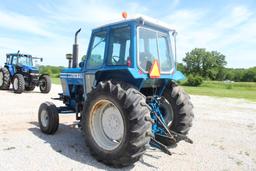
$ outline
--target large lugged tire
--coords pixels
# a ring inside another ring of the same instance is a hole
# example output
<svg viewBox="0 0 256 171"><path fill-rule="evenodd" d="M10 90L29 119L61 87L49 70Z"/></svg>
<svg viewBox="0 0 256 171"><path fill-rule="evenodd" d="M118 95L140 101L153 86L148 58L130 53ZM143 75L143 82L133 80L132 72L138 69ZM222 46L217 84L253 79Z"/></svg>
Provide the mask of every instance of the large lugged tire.
<svg viewBox="0 0 256 171"><path fill-rule="evenodd" d="M25 81L23 75L19 74L15 74L17 75L14 75L13 80L13 89L14 93L20 94L24 91L25 87Z"/></svg>
<svg viewBox="0 0 256 171"><path fill-rule="evenodd" d="M103 82L100 82L87 96L82 115L81 127L85 134L86 142L89 147L91 153L97 160L114 167L122 167L130 165L139 160L145 151L145 146L149 143L150 139L149 135L151 132L150 111L145 101L145 97L140 92L128 85L123 83L114 83L110 81Z"/></svg>
<svg viewBox="0 0 256 171"><path fill-rule="evenodd" d="M8 90L10 86L10 74L7 68L3 67L4 68L0 68L0 90Z"/></svg>
<svg viewBox="0 0 256 171"><path fill-rule="evenodd" d="M49 134L53 134L57 131L59 124L59 118L58 111L56 107L53 103L49 102L45 102L40 105L38 113L38 119L40 128L43 133Z"/></svg>
<svg viewBox="0 0 256 171"><path fill-rule="evenodd" d="M178 86L174 83L172 83L166 88L163 94L164 98L168 101L173 112L172 120L171 124L169 124L169 129L170 129L178 133L180 133L186 135L189 131L192 125L192 121L194 117L193 108L193 106L190 100L190 98L188 94L186 94L182 88Z"/></svg>
<svg viewBox="0 0 256 171"><path fill-rule="evenodd" d="M28 85L30 86L25 86L25 90L28 91L33 91L35 89L35 85Z"/></svg>
<svg viewBox="0 0 256 171"><path fill-rule="evenodd" d="M51 89L51 80L49 76L47 75L42 75L39 80L40 84L39 86L41 93L49 93Z"/></svg>

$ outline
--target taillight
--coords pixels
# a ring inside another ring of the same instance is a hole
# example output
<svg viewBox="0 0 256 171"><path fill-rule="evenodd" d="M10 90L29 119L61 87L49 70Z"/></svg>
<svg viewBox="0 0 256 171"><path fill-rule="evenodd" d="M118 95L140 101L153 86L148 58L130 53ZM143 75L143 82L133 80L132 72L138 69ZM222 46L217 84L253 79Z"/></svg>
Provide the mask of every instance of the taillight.
<svg viewBox="0 0 256 171"><path fill-rule="evenodd" d="M127 66L130 67L131 67L132 63L130 58L128 58L127 61Z"/></svg>

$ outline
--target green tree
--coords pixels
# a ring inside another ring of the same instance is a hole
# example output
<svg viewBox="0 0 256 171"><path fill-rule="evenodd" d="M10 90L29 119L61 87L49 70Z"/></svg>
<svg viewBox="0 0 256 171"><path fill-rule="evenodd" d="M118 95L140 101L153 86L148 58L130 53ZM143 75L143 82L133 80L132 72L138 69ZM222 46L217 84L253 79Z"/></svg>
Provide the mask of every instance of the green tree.
<svg viewBox="0 0 256 171"><path fill-rule="evenodd" d="M246 69L244 72L244 74L241 80L243 81L250 82L256 82L256 67L254 67L252 68Z"/></svg>
<svg viewBox="0 0 256 171"><path fill-rule="evenodd" d="M177 70L182 72L183 73L187 72L185 70L185 66L181 63L177 63Z"/></svg>
<svg viewBox="0 0 256 171"><path fill-rule="evenodd" d="M225 56L222 54L216 51L212 51L210 52L203 48L195 48L190 52L186 53L186 55L183 61L185 64L185 69L187 74L199 75L205 78L209 78L214 80L219 79L224 79L221 74L223 73L224 67L227 64L225 60Z"/></svg>

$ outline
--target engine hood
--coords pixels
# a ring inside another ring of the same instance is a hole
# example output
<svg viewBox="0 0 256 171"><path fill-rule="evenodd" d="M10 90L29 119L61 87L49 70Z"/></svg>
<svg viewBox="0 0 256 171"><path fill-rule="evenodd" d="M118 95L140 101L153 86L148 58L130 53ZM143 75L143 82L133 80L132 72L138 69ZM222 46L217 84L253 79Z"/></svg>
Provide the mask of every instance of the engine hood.
<svg viewBox="0 0 256 171"><path fill-rule="evenodd" d="M21 67L23 71L27 72L38 73L39 73L39 69L36 67L24 65L21 66Z"/></svg>

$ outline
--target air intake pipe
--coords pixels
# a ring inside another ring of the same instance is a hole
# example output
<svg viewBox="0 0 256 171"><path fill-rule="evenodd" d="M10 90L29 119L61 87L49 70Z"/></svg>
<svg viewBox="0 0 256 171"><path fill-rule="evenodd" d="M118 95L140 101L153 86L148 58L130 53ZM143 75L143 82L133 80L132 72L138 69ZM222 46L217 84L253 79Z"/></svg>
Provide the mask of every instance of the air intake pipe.
<svg viewBox="0 0 256 171"><path fill-rule="evenodd" d="M73 46L73 63L72 68L77 68L78 66L78 51L77 36L80 31L81 31L81 27L80 29L76 31L75 36L75 38Z"/></svg>

